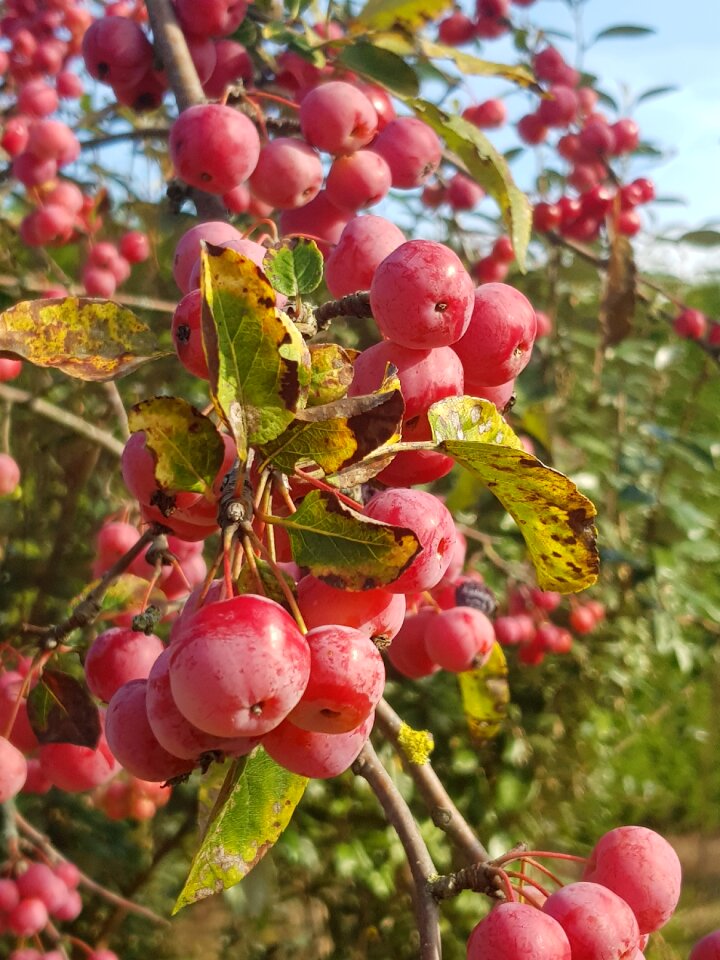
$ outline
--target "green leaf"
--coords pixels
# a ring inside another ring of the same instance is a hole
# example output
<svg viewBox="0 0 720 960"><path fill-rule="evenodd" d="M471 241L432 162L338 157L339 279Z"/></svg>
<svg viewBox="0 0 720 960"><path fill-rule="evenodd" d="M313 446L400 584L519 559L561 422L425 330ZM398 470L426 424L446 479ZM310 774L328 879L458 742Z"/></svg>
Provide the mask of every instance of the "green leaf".
<svg viewBox="0 0 720 960"><path fill-rule="evenodd" d="M651 35L657 32L654 28L636 25L617 25L603 30L596 34L591 43L594 43L602 39L623 38L628 38Z"/></svg>
<svg viewBox="0 0 720 960"><path fill-rule="evenodd" d="M211 818L200 847L194 857L187 880L176 902L173 912L239 883L274 845L286 827L307 786L308 779L289 772L277 764L259 747L249 758L230 772L222 793L225 798Z"/></svg>
<svg viewBox="0 0 720 960"><path fill-rule="evenodd" d="M515 185L506 162L477 127L460 117L445 113L433 104L421 99L407 101L415 113L444 139L449 149L455 155L460 166L482 186L498 203L503 219L512 241L517 263L521 270L525 269L527 247L529 242L532 222L532 210L528 199Z"/></svg>
<svg viewBox="0 0 720 960"><path fill-rule="evenodd" d="M185 400L175 397L156 397L133 406L129 413L128 422L131 432L144 431L146 446L155 458L155 478L159 488L169 494L179 491L206 493L211 490L224 458L224 444L221 436L213 422Z"/></svg>
<svg viewBox="0 0 720 960"><path fill-rule="evenodd" d="M289 319L275 309L275 293L262 272L251 260L232 250L206 245L202 253L202 292L203 298L202 333L210 374L210 387L214 405L235 436L240 460L244 463L248 444L264 444L280 435L293 420L297 411L305 403L310 367L309 352L299 332Z"/></svg>
<svg viewBox="0 0 720 960"><path fill-rule="evenodd" d="M679 89L677 86L671 85L666 85L649 89L638 95L634 102L636 106L649 100L675 92Z"/></svg>
<svg viewBox="0 0 720 960"><path fill-rule="evenodd" d="M475 746L482 746L498 734L505 719L510 696L509 692L507 663L502 647L497 642L493 647L489 658L481 668L459 673L458 679L463 707L471 738Z"/></svg>
<svg viewBox="0 0 720 960"><path fill-rule="evenodd" d="M30 724L41 744L56 743L68 743L96 749L100 735L100 720L98 710L87 689L75 678L60 671L45 668L38 682L28 695L27 707Z"/></svg>
<svg viewBox="0 0 720 960"><path fill-rule="evenodd" d="M684 234L679 238L678 242L683 242L692 244L698 246L716 246L720 244L720 232L708 229L701 229L688 232Z"/></svg>
<svg viewBox="0 0 720 960"><path fill-rule="evenodd" d="M70 297L66 298L24 301L0 313L0 355L11 355L42 367L56 368L72 377L87 381L108 381L127 375L143 364L164 355L152 331L128 309L112 301Z"/></svg>
<svg viewBox="0 0 720 960"><path fill-rule="evenodd" d="M353 356L358 352L349 350L333 343L310 344L311 376L307 400L307 407L328 404L345 396L353 378Z"/></svg>
<svg viewBox="0 0 720 960"><path fill-rule="evenodd" d="M396 26L400 26L412 31L437 17L452 6L453 0L368 0L354 21L351 27L355 30L388 30Z"/></svg>
<svg viewBox="0 0 720 960"><path fill-rule="evenodd" d="M371 81L376 83L402 97L415 97L419 91L419 79L414 69L399 55L389 50L365 41L359 41L351 46L347 46L342 49L337 59L347 68Z"/></svg>
<svg viewBox="0 0 720 960"><path fill-rule="evenodd" d="M510 81L520 86L528 88L539 88L533 73L527 67L520 65L509 65L485 60L463 52L453 47L434 42L421 37L418 41L419 50L427 57L432 60L452 60L464 75L485 76L499 77Z"/></svg>
<svg viewBox="0 0 720 960"><path fill-rule="evenodd" d="M289 536L294 560L301 566L308 567L313 574L333 586L353 590L371 589L391 582L396 579L410 563L421 548L414 533L409 529L396 527L370 520L342 503L338 498L324 491L312 490L302 501L296 513L281 521Z"/></svg>
<svg viewBox="0 0 720 960"><path fill-rule="evenodd" d="M322 280L323 272L323 257L315 241L302 238L292 238L282 242L280 246L268 249L263 262L263 266L266 276L276 291L289 297L307 294L315 290Z"/></svg>
<svg viewBox="0 0 720 960"><path fill-rule="evenodd" d="M385 445L400 441L404 403L397 378L393 377L385 381L376 395L380 401L370 409L345 418L335 418L312 422L296 422L283 434L262 450L263 455L283 472L292 473L296 465L318 466L327 474L332 474L363 459ZM383 466L378 462L378 472Z"/></svg>
<svg viewBox="0 0 720 960"><path fill-rule="evenodd" d="M477 475L515 520L524 538L541 588L566 593L577 592L593 584L597 579L599 563L593 519L596 514L593 504L577 490L576 485L564 475L548 467L522 449L521 443L493 405L487 401L466 397L451 397L432 405L428 413L437 448Z"/></svg>
<svg viewBox="0 0 720 960"><path fill-rule="evenodd" d="M145 603L149 605L163 605L167 603L167 598L159 587L154 587L149 597L147 596L148 580L133 574L124 573L108 589L103 597L101 619L113 619L120 613L139 613ZM152 572L152 566L148 564L148 573Z"/></svg>

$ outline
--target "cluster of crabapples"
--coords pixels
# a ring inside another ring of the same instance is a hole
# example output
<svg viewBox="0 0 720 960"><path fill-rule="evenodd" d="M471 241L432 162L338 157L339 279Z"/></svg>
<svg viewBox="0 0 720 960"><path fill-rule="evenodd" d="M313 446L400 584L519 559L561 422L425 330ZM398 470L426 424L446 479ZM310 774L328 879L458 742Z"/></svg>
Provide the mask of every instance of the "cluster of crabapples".
<svg viewBox="0 0 720 960"><path fill-rule="evenodd" d="M63 960L67 955L61 944L62 933L53 924L74 921L84 908L78 887L82 877L77 867L69 860L58 860L51 864L40 859L28 859L24 857L7 866L0 879L0 935L17 938L17 947L7 954L9 960ZM87 945L86 954L88 960L117 960L116 954L104 948L93 949ZM51 925L53 945L49 950L43 948L43 932ZM30 938L37 946L25 946Z"/></svg>
<svg viewBox="0 0 720 960"><path fill-rule="evenodd" d="M507 887L518 899L509 899L493 908L471 933L467 947L467 960L629 960L642 960L650 936L667 923L677 906L681 883L681 866L673 847L658 833L642 826L622 826L609 831L597 842L585 864L581 880L561 886L552 893L532 879L525 886L523 874L513 873L512 877L521 878L519 888ZM691 960L710 960L718 955L700 941L691 952ZM712 941L717 950L717 933ZM500 862L512 860L510 854Z"/></svg>
<svg viewBox="0 0 720 960"><path fill-rule="evenodd" d="M40 743L29 721L27 695L38 679L37 672L26 658L18 657L12 668L5 666L0 672L0 762L0 803L19 794L45 794L53 787L69 792L87 792L93 804L111 819L127 819L142 820L151 818L157 809L165 805L170 797L171 788L135 777L123 771L109 749L103 729L95 748L68 743ZM142 635L128 629L114 628L109 634L125 644L125 657L132 657L135 638Z"/></svg>
<svg viewBox="0 0 720 960"><path fill-rule="evenodd" d="M73 177L62 176L79 158L82 144L62 114L84 93L83 78L72 69L74 60L79 60L86 31L93 21L92 14L77 0L57 0L50 6L11 0L0 24L0 34L7 40L7 50L0 48L0 74L4 78L3 93L7 101L0 145L11 161L10 174L25 190L25 211L19 225L19 238L28 247L58 246L81 240L87 247L81 278L87 295L111 298L117 287L129 278L132 265L146 259L150 252L147 237L138 231L129 231L116 242L98 239L104 222L100 208L102 199L84 192ZM45 297L68 296L62 285L51 285L44 292Z"/></svg>

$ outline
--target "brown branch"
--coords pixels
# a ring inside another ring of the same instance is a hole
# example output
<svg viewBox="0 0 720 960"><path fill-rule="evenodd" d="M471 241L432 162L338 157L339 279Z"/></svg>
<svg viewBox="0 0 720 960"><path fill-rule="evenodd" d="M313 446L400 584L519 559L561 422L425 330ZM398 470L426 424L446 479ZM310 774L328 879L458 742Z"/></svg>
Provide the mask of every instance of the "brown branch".
<svg viewBox="0 0 720 960"><path fill-rule="evenodd" d="M112 134L105 134L86 140L80 142L80 146L81 150L87 150L99 148L128 140L151 139L167 139L170 127L139 127Z"/></svg>
<svg viewBox="0 0 720 960"><path fill-rule="evenodd" d="M164 926L170 926L169 921L148 908L134 903L106 888L85 874L80 871L80 881L82 885L107 901L130 912ZM15 822L19 830L40 850L53 862L69 862L67 858L58 851L49 840L27 821L19 812L15 811L14 816Z"/></svg>
<svg viewBox="0 0 720 960"><path fill-rule="evenodd" d="M177 301L169 301L151 297L126 293L119 291L113 298L115 302L132 307L163 313L173 313L177 306ZM0 274L0 288L11 288L30 293L41 293L48 288L48 277L32 277L25 275L20 279L17 275ZM65 283L70 295L82 297L86 296L83 288L76 284Z"/></svg>
<svg viewBox="0 0 720 960"><path fill-rule="evenodd" d="M87 626L95 620L100 613L102 600L107 590L117 578L121 576L134 560L158 535L158 528L152 527L143 533L132 547L123 554L102 576L98 582L77 604L68 618L59 624L44 628L25 627L28 632L40 635L40 647L45 650L55 649L63 639L75 630Z"/></svg>
<svg viewBox="0 0 720 960"><path fill-rule="evenodd" d="M62 425L91 440L118 457L122 454L125 445L106 431L63 409L47 401L34 396L29 392L0 383L0 398L9 402L22 404L32 411L44 417Z"/></svg>
<svg viewBox="0 0 720 960"><path fill-rule="evenodd" d="M189 51L185 37L175 15L170 0L146 0L146 5L154 40L155 50L166 71L170 85L180 111L206 102L203 89ZM193 189L191 194L199 216L205 219L225 220L228 213L219 197Z"/></svg>
<svg viewBox="0 0 720 960"><path fill-rule="evenodd" d="M430 813L433 823L447 834L451 841L470 863L484 862L489 860L489 855L456 806L435 771L429 763L419 764L411 761L400 743L401 719L383 698L376 707L376 724L384 736L392 743L400 758L403 768L412 779Z"/></svg>
<svg viewBox="0 0 720 960"><path fill-rule="evenodd" d="M439 930L439 911L437 903L431 894L430 885L437 876L437 871L411 812L374 750L369 740L352 766L352 771L366 780L380 803L388 821L396 832L404 848L413 880L412 897L420 938L420 960L441 960L442 953Z"/></svg>
<svg viewBox="0 0 720 960"><path fill-rule="evenodd" d="M329 301L323 304L314 311L319 330L325 328L334 318L345 317L367 318L372 317L369 292L364 291L347 295L337 300Z"/></svg>

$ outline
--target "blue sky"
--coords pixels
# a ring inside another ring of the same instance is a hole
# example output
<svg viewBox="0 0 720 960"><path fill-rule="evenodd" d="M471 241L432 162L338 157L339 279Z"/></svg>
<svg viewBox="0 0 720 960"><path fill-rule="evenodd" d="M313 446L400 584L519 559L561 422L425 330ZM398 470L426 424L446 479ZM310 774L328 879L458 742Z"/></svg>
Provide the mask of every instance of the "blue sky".
<svg viewBox="0 0 720 960"><path fill-rule="evenodd" d="M720 14L715 0L602 0L588 0L582 7L583 28L586 38L611 25L634 24L655 28L656 33L638 39L603 39L586 51L584 68L600 77L603 88L622 101L624 90L633 95L658 86L677 86L677 91L640 105L634 115L641 127L643 138L667 150L669 157L640 166L636 172L648 172L657 183L659 195L682 197L688 205L656 205L652 217L659 232L672 232L672 226L694 227L715 222L720 226ZM572 14L563 0L540 0L526 11L536 23L573 33ZM482 54L499 60L513 60L513 49L498 42L486 46ZM574 46L558 39L557 44L569 58Z"/></svg>

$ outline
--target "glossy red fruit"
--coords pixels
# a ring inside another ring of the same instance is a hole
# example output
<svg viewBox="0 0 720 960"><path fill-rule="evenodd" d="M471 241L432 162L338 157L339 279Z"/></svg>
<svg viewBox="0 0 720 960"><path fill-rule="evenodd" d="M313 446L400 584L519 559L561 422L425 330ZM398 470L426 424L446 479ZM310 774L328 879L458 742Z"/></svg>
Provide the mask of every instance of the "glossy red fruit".
<svg viewBox="0 0 720 960"><path fill-rule="evenodd" d="M516 289L506 284L498 283L490 283L480 286L475 293L475 302L469 326L464 336L452 346L463 364L465 375L465 390L474 395L474 384L496 386L510 381L522 371L529 361L537 330L537 322L534 309L528 300Z"/></svg>
<svg viewBox="0 0 720 960"><path fill-rule="evenodd" d="M301 729L330 734L347 733L358 727L371 713L382 695L385 681L385 672L382 658L376 646L366 633L354 628L333 624L318 627L309 631L306 638L311 653L310 674L307 685L299 701L288 716L288 720Z"/></svg>
<svg viewBox="0 0 720 960"><path fill-rule="evenodd" d="M224 194L247 179L256 167L260 152L260 142L256 127L248 117L233 108L218 104L199 104L184 110L172 125L169 140L170 155L178 176L194 187L213 194Z"/></svg>
<svg viewBox="0 0 720 960"><path fill-rule="evenodd" d="M173 697L180 711L194 726L216 736L229 737L262 735L278 724L298 702L307 684L310 668L310 653L307 642L288 613L275 601L249 594L203 606L185 625L170 649L170 678Z"/></svg>
<svg viewBox="0 0 720 960"><path fill-rule="evenodd" d="M383 336L405 347L419 350L450 345L460 338L467 328L474 305L474 285L458 256L448 247L432 241L415 240L404 243L391 253L376 269L370 289L370 299L373 315Z"/></svg>
<svg viewBox="0 0 720 960"><path fill-rule="evenodd" d="M569 941L561 926L551 917L547 916L533 906L516 902L498 904L471 932L467 946L467 960L546 960L571 960L571 950Z"/></svg>

